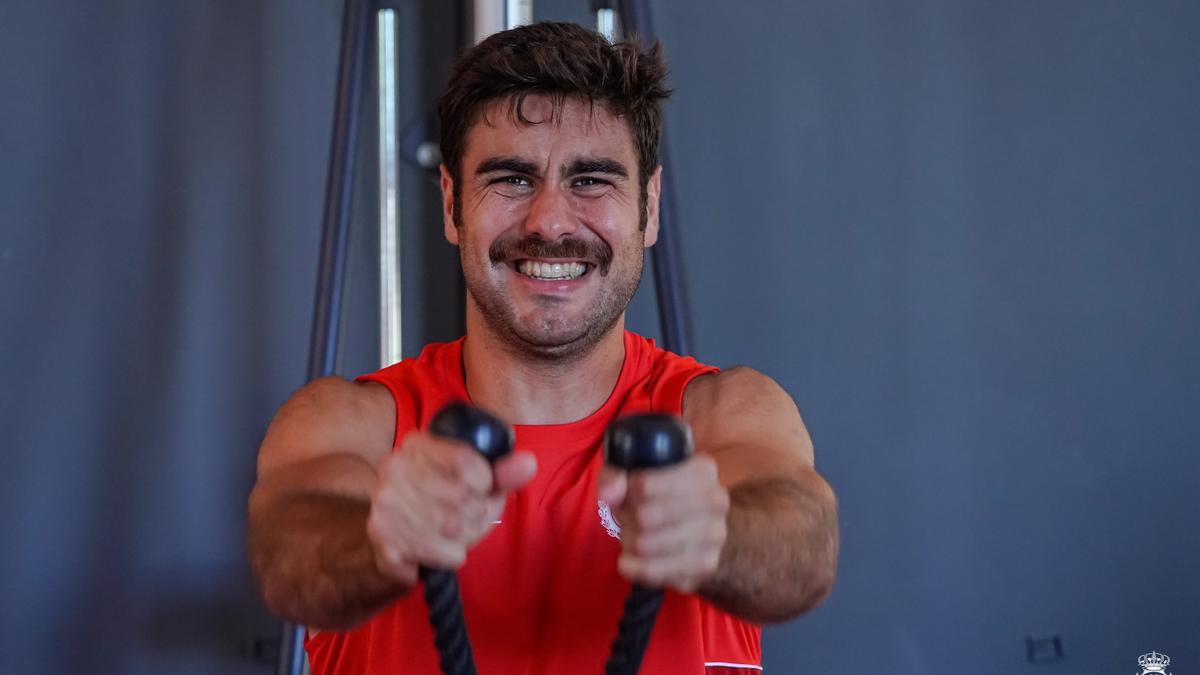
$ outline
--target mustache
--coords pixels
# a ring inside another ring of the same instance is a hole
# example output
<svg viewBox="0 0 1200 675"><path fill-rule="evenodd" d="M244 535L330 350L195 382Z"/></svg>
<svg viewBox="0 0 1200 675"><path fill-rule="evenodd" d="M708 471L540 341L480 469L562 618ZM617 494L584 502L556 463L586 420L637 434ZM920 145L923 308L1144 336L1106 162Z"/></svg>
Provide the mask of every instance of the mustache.
<svg viewBox="0 0 1200 675"><path fill-rule="evenodd" d="M519 259L532 258L564 258L577 259L595 265L602 276L607 274L613 258L612 248L605 242L599 240L591 242L573 238L563 238L552 242L536 235L522 238L508 237L498 239L489 246L489 259L494 264L508 263Z"/></svg>

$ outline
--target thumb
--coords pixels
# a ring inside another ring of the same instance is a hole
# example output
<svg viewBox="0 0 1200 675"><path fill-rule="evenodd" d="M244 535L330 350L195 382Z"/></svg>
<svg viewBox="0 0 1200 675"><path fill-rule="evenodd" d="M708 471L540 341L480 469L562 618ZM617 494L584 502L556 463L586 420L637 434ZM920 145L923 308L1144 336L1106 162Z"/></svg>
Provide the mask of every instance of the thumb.
<svg viewBox="0 0 1200 675"><path fill-rule="evenodd" d="M537 471L537 463L536 458L530 451L516 451L498 461L493 465L494 477L494 493L501 494L517 490L525 485L533 478Z"/></svg>
<svg viewBox="0 0 1200 675"><path fill-rule="evenodd" d="M606 503L612 508L617 508L625 499L628 484L627 477L627 472L609 467L604 467L599 474L597 481L597 498Z"/></svg>

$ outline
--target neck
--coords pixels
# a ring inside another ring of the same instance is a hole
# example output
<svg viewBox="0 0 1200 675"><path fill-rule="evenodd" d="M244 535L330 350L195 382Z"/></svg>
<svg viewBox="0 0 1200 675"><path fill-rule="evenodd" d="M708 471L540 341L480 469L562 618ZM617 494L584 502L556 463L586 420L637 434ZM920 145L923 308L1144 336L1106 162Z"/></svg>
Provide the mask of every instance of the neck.
<svg viewBox="0 0 1200 675"><path fill-rule="evenodd" d="M466 337L463 348L463 363L466 386L472 401L513 424L541 425L570 423L585 418L603 405L615 387L625 359L623 315L593 348L561 360L549 360L532 355L519 353L493 334L480 317L468 312Z"/></svg>

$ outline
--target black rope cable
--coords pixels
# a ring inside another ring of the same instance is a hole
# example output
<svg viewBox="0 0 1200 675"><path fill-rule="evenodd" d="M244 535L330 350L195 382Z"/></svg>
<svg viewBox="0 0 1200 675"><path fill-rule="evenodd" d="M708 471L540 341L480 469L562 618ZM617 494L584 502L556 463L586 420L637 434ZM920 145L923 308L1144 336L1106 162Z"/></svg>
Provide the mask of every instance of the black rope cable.
<svg viewBox="0 0 1200 675"><path fill-rule="evenodd" d="M666 467L683 461L692 455L693 448L690 430L682 420L673 415L651 413L624 417L611 424L606 433L604 445L604 459L607 464L628 471ZM663 591L634 584L626 600L624 608L605 668L605 675L636 675L639 669L663 600Z"/></svg>
<svg viewBox="0 0 1200 675"><path fill-rule="evenodd" d="M444 675L477 675L471 647L466 629L457 577L454 572L427 568L422 566L419 571L422 582L435 644L439 657L439 664ZM465 442L485 457L489 462L493 462L511 452L514 441L513 429L502 421L478 409L463 403L452 403L439 411L430 423L429 431L436 435Z"/></svg>

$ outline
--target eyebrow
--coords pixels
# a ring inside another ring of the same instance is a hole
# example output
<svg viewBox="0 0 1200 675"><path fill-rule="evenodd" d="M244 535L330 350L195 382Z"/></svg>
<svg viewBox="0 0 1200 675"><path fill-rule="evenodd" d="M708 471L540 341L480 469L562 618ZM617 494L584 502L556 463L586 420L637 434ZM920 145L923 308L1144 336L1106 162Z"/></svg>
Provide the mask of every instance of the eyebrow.
<svg viewBox="0 0 1200 675"><path fill-rule="evenodd" d="M628 171L621 162L608 158L586 158L582 157L575 159L561 168L564 176L594 173L613 175L628 179ZM535 176L539 175L540 171L539 166L533 162L513 156L502 156L485 159L475 169L475 175L481 175L498 172L509 172Z"/></svg>
<svg viewBox="0 0 1200 675"><path fill-rule="evenodd" d="M475 171L476 176L490 173L506 171L530 175L537 175L539 171L538 166L532 162L515 157L507 156L489 158L483 161L478 165Z"/></svg>
<svg viewBox="0 0 1200 675"><path fill-rule="evenodd" d="M589 173L597 173L608 174L628 178L628 172L623 164L615 160L607 158L577 158L563 168L563 174L568 176Z"/></svg>

